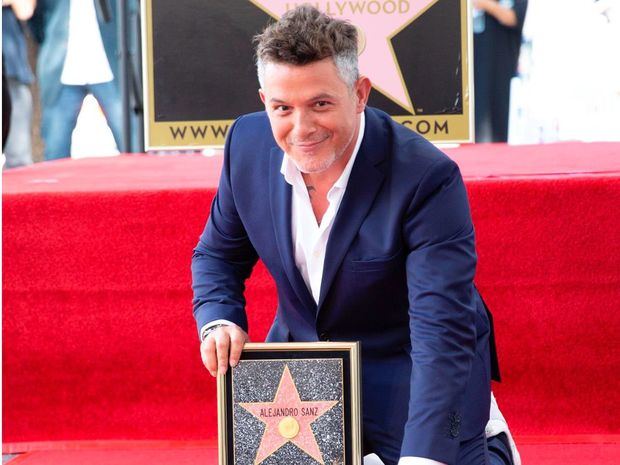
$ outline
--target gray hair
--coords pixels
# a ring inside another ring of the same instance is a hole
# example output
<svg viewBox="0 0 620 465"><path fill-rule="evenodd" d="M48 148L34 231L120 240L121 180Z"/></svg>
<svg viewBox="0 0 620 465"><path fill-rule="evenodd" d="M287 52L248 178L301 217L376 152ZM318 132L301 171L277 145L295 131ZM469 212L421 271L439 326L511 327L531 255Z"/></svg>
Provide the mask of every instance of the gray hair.
<svg viewBox="0 0 620 465"><path fill-rule="evenodd" d="M265 70L267 64L289 64L301 66L328 58L332 58L342 80L352 89L359 76L357 53L357 29L348 22L330 17L307 3L285 13L278 21L267 26L263 32L254 38L256 44L256 64L259 83L263 87Z"/></svg>

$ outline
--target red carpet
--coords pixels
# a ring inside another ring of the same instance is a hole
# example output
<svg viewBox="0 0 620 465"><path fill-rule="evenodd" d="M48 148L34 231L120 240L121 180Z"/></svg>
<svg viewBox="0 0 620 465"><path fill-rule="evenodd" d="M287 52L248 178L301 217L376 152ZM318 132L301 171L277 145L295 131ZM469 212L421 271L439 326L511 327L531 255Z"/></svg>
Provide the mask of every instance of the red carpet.
<svg viewBox="0 0 620 465"><path fill-rule="evenodd" d="M11 461L9 465L140 465L201 465L217 463L217 451L213 449L180 450L172 449L163 451L144 450L136 451L111 450L103 451L63 451L53 450L28 453Z"/></svg>
<svg viewBox="0 0 620 465"><path fill-rule="evenodd" d="M67 449L39 450L23 454L11 461L9 465L144 465L201 465L217 463L217 444L199 446L195 445L171 444L153 447L130 444L123 446L111 444L106 447L103 443L100 447L79 449Z"/></svg>
<svg viewBox="0 0 620 465"><path fill-rule="evenodd" d="M620 460L620 444L617 443L613 444L554 444L536 445L524 444L519 446L522 462L525 465L617 465Z"/></svg>
<svg viewBox="0 0 620 465"><path fill-rule="evenodd" d="M98 447L86 446L82 448L59 448L51 450L38 450L20 455L9 463L12 465L171 465L201 465L217 463L217 444L202 445L171 443L156 445L127 444L123 446L102 443ZM587 464L606 465L617 465L620 458L620 438L616 437L612 440L595 442L555 443L532 443L525 438L518 442L523 465L583 465Z"/></svg>
<svg viewBox="0 0 620 465"><path fill-rule="evenodd" d="M221 159L196 156L127 156L111 159L69 160L40 164L3 173L3 440L7 448L31 441L107 439L200 440L216 436L215 385L200 365L197 337L191 313L189 261L212 199ZM504 383L493 387L516 435L620 434L620 420L617 414L620 356L617 345L620 328L620 238L617 212L620 201L620 144L560 144L534 147L470 146L448 151L459 163L467 182L478 239L479 265L477 282L495 316ZM263 339L276 305L273 283L260 265L247 286L252 340ZM546 445L534 452L540 458L554 447ZM599 450L618 452L614 445ZM594 445L587 454L599 453Z"/></svg>

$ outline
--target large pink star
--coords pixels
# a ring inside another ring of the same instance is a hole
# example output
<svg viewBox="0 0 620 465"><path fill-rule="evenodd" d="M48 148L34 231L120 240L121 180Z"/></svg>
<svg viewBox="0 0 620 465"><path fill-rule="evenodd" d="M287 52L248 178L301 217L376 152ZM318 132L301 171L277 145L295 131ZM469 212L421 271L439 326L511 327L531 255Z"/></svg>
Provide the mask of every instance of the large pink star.
<svg viewBox="0 0 620 465"><path fill-rule="evenodd" d="M369 77L376 89L407 110L414 114L413 105L403 79L399 65L391 44L390 39L418 17L433 3L438 0L326 0L319 2L310 2L329 15L348 20L362 31L366 44L359 57L360 72ZM249 0L276 19L288 10L305 2L301 1L279 0ZM411 44L413 48L422 44Z"/></svg>
<svg viewBox="0 0 620 465"><path fill-rule="evenodd" d="M290 441L318 462L323 465L322 455L311 428L311 424L339 402L337 401L301 401L288 367L285 366L275 398L272 402L240 403L238 404L266 425L254 464L258 465L285 444Z"/></svg>

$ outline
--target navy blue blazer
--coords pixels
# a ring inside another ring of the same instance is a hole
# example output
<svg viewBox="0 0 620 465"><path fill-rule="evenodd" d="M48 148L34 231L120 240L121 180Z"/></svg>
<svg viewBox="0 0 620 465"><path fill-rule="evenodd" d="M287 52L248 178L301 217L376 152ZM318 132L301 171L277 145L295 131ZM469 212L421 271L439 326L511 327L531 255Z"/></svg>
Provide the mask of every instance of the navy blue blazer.
<svg viewBox="0 0 620 465"><path fill-rule="evenodd" d="M193 256L194 313L198 328L215 319L227 319L247 330L243 284L260 256L277 284L278 308L267 341L362 341L364 445L390 465L401 456L422 456L453 465L461 442L482 433L487 422L490 402L489 324L483 304L473 284L476 262L474 235L466 191L457 165L422 137L396 123L383 112L368 107L364 137L328 241L319 301L317 306L295 264L291 234L291 188L280 172L283 154L273 138L267 115L263 112L240 117L231 128L227 140L220 183L209 218Z"/></svg>

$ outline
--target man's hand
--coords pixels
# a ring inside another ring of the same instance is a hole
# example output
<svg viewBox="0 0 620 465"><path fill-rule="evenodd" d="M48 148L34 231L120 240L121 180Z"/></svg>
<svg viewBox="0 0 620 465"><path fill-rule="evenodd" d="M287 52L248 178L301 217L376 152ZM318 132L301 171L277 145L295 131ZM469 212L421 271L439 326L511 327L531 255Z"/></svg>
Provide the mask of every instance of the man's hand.
<svg viewBox="0 0 620 465"><path fill-rule="evenodd" d="M26 21L32 17L36 4L36 0L3 0L2 3L3 6L11 6L15 15L18 20Z"/></svg>
<svg viewBox="0 0 620 465"><path fill-rule="evenodd" d="M507 27L513 28L517 26L518 20L516 13L513 9L502 6L499 2L492 0L473 0L473 5L474 7L484 11L492 16L503 25Z"/></svg>
<svg viewBox="0 0 620 465"><path fill-rule="evenodd" d="M237 325L231 324L232 325L221 326L210 333L208 335L201 344L200 350L203 363L212 376L219 374L225 374L229 365L232 367L236 366L239 360L244 344L249 341L248 334Z"/></svg>

